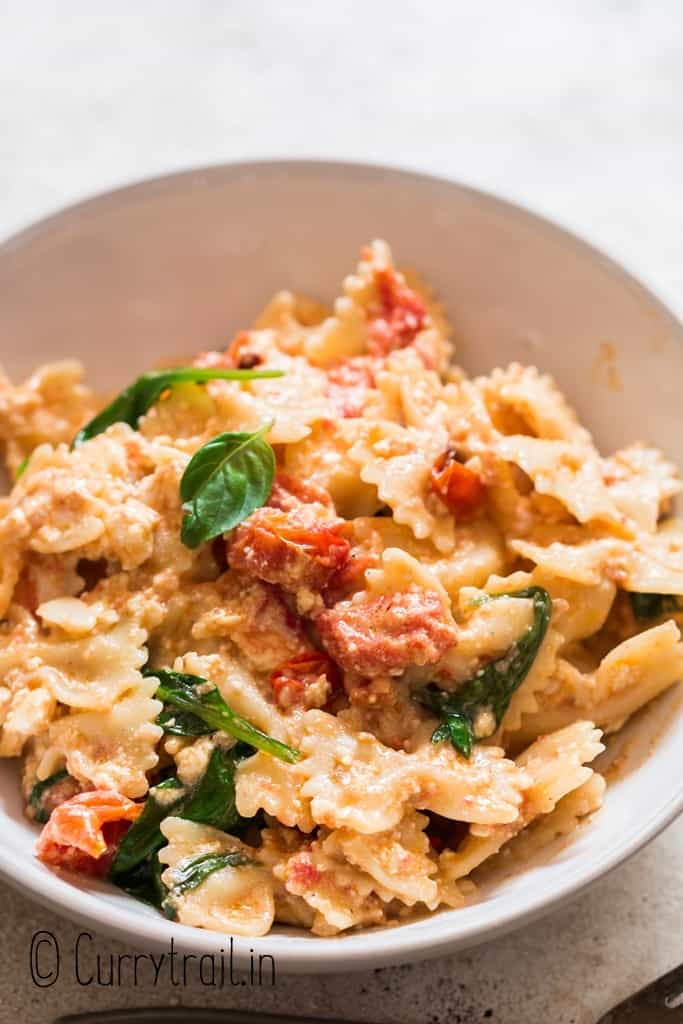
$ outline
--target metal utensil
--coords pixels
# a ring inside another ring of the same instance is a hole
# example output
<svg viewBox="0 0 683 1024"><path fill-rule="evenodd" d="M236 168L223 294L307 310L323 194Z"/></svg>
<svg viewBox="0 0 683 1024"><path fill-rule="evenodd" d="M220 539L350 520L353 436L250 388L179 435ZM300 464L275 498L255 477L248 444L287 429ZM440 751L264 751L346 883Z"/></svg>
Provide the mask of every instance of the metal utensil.
<svg viewBox="0 0 683 1024"><path fill-rule="evenodd" d="M683 1024L683 964L675 968L621 1003L602 1017L597 1024Z"/></svg>

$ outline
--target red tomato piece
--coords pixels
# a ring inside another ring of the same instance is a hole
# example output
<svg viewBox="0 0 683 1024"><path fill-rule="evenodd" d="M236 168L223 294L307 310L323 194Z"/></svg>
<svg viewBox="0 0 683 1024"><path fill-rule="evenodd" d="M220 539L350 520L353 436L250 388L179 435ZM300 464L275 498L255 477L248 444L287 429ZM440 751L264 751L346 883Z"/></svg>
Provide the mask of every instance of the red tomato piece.
<svg viewBox="0 0 683 1024"><path fill-rule="evenodd" d="M326 686L326 701L335 692L341 688L342 683L339 670L330 657L323 652L313 650L294 656L282 664L271 674L270 681L276 702L285 709L295 704L309 706L307 695L313 686L322 680Z"/></svg>
<svg viewBox="0 0 683 1024"><path fill-rule="evenodd" d="M405 347L413 342L416 336L423 328L426 315L425 305L418 294L401 281L393 267L376 271L375 278L381 305L380 311L371 321L370 330L369 350L372 355L386 355L395 349Z"/></svg>
<svg viewBox="0 0 683 1024"><path fill-rule="evenodd" d="M468 520L474 517L481 508L485 499L485 486L478 475L458 461L456 453L449 449L435 462L431 472L431 486L433 491L449 509L460 519Z"/></svg>
<svg viewBox="0 0 683 1024"><path fill-rule="evenodd" d="M143 806L114 791L96 790L77 794L54 809L38 840L36 851L38 858L45 863L92 875L102 875L106 874L119 841L132 822L142 813Z"/></svg>
<svg viewBox="0 0 683 1024"><path fill-rule="evenodd" d="M435 664L457 641L455 625L447 621L439 593L412 586L408 591L386 594L365 601L345 600L317 616L315 624L323 643L336 662L349 672L354 672L365 678L373 678L380 675L399 675L409 667Z"/></svg>
<svg viewBox="0 0 683 1024"><path fill-rule="evenodd" d="M245 570L260 579L293 592L303 587L319 591L346 562L349 556L350 543L342 534L347 528L343 520L332 518L321 518L319 508L311 505L303 505L288 512L266 507L259 509L237 528L229 547L228 560L232 568Z"/></svg>
<svg viewBox="0 0 683 1024"><path fill-rule="evenodd" d="M287 860L285 869L286 875L286 887L293 893L301 896L321 880L322 874L313 864L310 849L304 849Z"/></svg>
<svg viewBox="0 0 683 1024"><path fill-rule="evenodd" d="M364 586L365 576L368 569L378 568L380 561L380 557L377 551L366 549L359 545L351 547L348 560L331 578L325 592L325 600L328 606L336 603Z"/></svg>

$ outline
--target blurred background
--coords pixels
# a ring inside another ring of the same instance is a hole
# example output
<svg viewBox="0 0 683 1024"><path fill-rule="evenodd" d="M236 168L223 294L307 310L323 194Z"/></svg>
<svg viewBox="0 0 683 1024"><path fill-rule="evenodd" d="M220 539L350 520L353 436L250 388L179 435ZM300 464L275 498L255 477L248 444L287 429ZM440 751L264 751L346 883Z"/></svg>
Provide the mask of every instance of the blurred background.
<svg viewBox="0 0 683 1024"><path fill-rule="evenodd" d="M621 261L683 317L683 6L680 0L530 0L515 4L502 0L391 0L158 0L105 2L44 0L31 4L0 0L0 237L6 236L61 206L136 179L206 163L273 157L316 157L381 162L443 175L503 195L568 226ZM390 1021L592 1024L608 1007L683 959L681 860L683 822L679 822L627 865L551 918L476 950L433 963L340 978L282 979L273 992L182 992L173 996L191 1004L237 1004L270 1010ZM25 960L32 932L49 926L68 944L79 931L2 887L3 931L14 940L0 961L0 1021L47 1020L45 1013L166 1002L169 994L150 987L129 993L77 988L67 979L47 992L32 989ZM102 939L101 952L124 948Z"/></svg>
<svg viewBox="0 0 683 1024"><path fill-rule="evenodd" d="M31 4L0 0L0 235L7 235L36 217L90 193L169 170L219 161L296 155L384 162L445 175L512 198L569 226L617 257L683 313L683 198L683 8L679 0L526 0L515 5L505 1L417 0L187 0L47 1Z"/></svg>

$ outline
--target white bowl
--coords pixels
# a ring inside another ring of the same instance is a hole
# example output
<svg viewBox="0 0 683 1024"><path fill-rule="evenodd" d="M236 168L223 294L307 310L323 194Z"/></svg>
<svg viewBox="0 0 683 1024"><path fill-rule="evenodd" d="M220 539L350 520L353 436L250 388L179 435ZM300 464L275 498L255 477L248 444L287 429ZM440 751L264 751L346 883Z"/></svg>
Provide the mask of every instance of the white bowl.
<svg viewBox="0 0 683 1024"><path fill-rule="evenodd" d="M641 437L660 445L683 466L683 433L680 429L680 386L683 379L683 328L655 297L610 260L566 232L503 201L446 181L389 169L340 164L274 162L209 168L151 181L87 201L38 224L0 246L0 358L14 378L43 361L70 355L82 358L95 385L108 389L128 382L141 370L197 349L219 347L249 321L273 292L285 286L330 299L365 241L382 236L392 244L400 264L417 267L440 292L459 336L458 360L475 373L514 360L533 362L554 375L605 450ZM263 939L236 941L236 960L246 963L251 951L273 954L280 971L316 972L365 968L427 957L475 944L541 915L587 886L649 841L683 809L681 693L671 690L639 716L620 743L624 763L608 790L605 806L571 841L498 885L478 904L388 929L322 939L280 928ZM34 830L23 818L15 764L0 764L0 871L5 879L52 909L143 949L168 948L171 936L180 950L215 953L227 941L217 934L176 925L106 885L60 878L33 859Z"/></svg>

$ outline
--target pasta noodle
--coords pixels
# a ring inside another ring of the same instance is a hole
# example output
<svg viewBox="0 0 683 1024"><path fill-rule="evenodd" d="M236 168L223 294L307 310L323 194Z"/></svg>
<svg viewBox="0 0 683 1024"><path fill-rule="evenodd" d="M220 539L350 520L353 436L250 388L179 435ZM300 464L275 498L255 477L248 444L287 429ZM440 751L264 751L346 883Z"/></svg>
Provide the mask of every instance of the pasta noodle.
<svg viewBox="0 0 683 1024"><path fill-rule="evenodd" d="M125 696L105 712L89 711L71 713L54 721L49 729L47 748L37 769L38 779L46 779L61 765L65 764L69 774L86 788L114 790L132 798L142 797L148 789L147 774L159 763L156 748L163 731L154 722L162 706L154 697L156 687L153 679L140 681L135 692Z"/></svg>
<svg viewBox="0 0 683 1024"><path fill-rule="evenodd" d="M447 851L441 855L442 870L446 870L450 881L466 877L486 860L499 852L504 845L540 816L549 814L566 795L581 787L591 778L593 770L584 766L605 749L599 741L600 732L589 722L577 722L572 725L535 741L517 760L518 767L523 768L528 778L524 793L524 802L517 818L513 823L490 826L471 825L468 834L455 853Z"/></svg>
<svg viewBox="0 0 683 1024"><path fill-rule="evenodd" d="M681 484L675 467L657 450L640 441L604 457L551 377L516 363L472 380L452 362L451 332L442 307L416 273L397 270L387 243L376 241L362 250L360 263L330 305L283 291L222 351L201 351L189 366L146 374L107 406L85 388L81 365L69 360L39 369L22 385L0 377L0 438L14 486L0 504L0 756L24 758L22 788L30 820L45 827L36 854L51 866L102 877L144 897L184 924L244 936L264 935L278 922L326 936L403 921L480 897L476 886L574 829L601 805L606 782L593 766L608 734L683 676L683 525L671 515Z"/></svg>
<svg viewBox="0 0 683 1024"><path fill-rule="evenodd" d="M161 827L168 845L161 850L159 856L161 863L167 866L161 877L163 882L172 893L181 868L190 860L202 855L241 852L250 860L244 865L222 867L211 874L202 884L178 897L173 904L176 917L181 923L203 927L211 927L226 934L237 935L263 935L270 929L274 914L272 885L267 874L254 859L256 852L235 838L210 827L170 816Z"/></svg>

